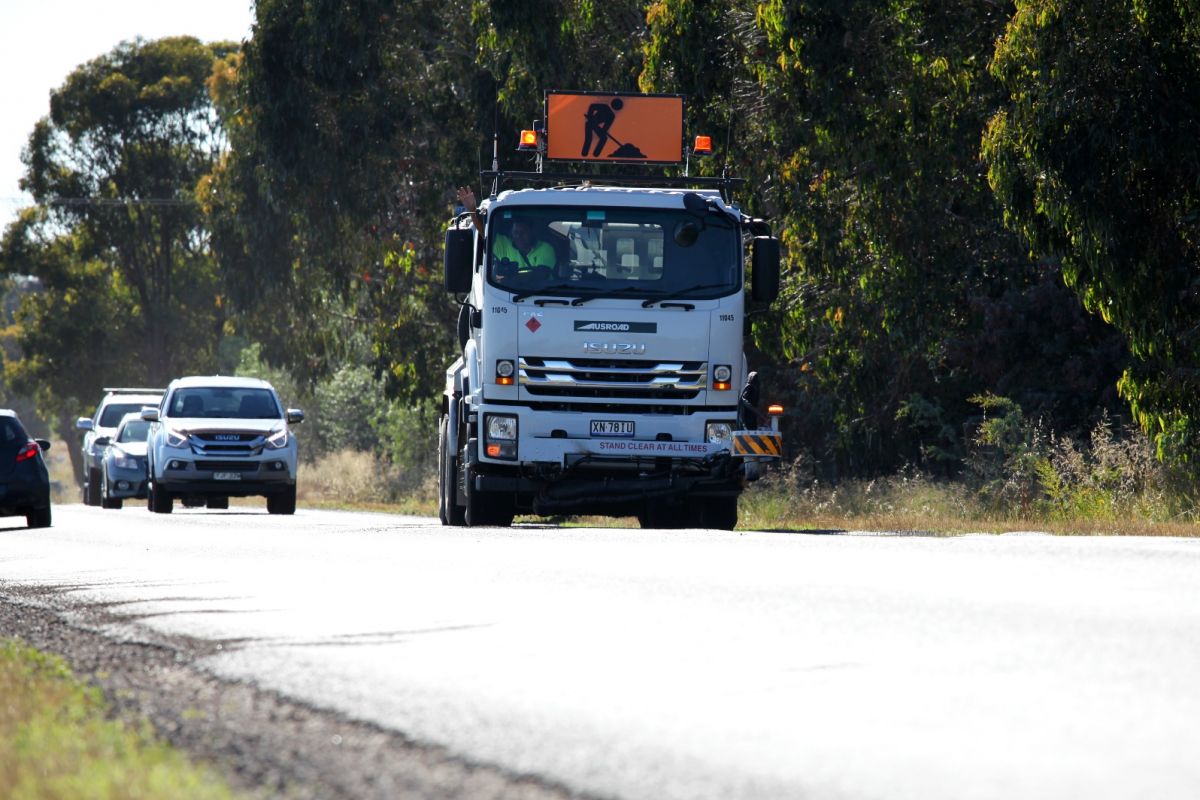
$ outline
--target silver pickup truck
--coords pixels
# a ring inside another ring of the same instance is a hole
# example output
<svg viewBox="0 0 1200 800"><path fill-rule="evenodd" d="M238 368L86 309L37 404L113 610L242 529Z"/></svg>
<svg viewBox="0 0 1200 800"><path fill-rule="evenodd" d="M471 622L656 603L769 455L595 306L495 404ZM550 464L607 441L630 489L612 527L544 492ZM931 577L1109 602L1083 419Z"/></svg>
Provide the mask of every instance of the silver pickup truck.
<svg viewBox="0 0 1200 800"><path fill-rule="evenodd" d="M148 507L154 513L171 513L175 498L187 505L206 505L210 508L227 508L229 497L265 496L270 514L294 514L296 505L297 445L290 426L304 420L300 409L284 409L272 384L259 379L216 376L194 376L177 379L169 383L159 408L142 410L142 418L152 423L147 444L149 485Z"/></svg>

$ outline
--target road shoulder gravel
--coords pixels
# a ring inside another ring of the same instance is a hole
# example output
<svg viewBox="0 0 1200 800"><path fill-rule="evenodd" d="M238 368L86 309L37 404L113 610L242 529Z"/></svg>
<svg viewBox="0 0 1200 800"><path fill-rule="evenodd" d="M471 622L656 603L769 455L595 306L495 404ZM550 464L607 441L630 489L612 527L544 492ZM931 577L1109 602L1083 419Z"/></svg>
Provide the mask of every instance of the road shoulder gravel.
<svg viewBox="0 0 1200 800"><path fill-rule="evenodd" d="M70 587L33 587L0 582L0 635L65 658L77 676L101 688L119 717L132 721L146 718L163 739L195 760L213 765L235 788L255 796L288 800L397 799L447 800L493 798L524 800L556 800L585 797L562 787L529 776L513 775L493 766L466 762L440 747L414 742L405 736L297 702L252 685L218 679L197 666L200 660L221 651L228 643L179 637L148 636L135 617L110 604L89 603L70 596Z"/></svg>

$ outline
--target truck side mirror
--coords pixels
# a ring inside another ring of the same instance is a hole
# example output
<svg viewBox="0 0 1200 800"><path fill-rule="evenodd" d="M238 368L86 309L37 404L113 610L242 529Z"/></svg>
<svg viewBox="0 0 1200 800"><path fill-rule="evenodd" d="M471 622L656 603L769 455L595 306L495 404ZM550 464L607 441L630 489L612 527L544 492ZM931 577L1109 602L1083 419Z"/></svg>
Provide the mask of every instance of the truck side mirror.
<svg viewBox="0 0 1200 800"><path fill-rule="evenodd" d="M466 293L470 291L473 271L472 255L475 233L473 229L452 228L446 231L444 261L444 280L445 290L452 293Z"/></svg>
<svg viewBox="0 0 1200 800"><path fill-rule="evenodd" d="M780 244L777 238L766 236L756 236L752 241L752 300L769 303L774 301L778 296L780 279Z"/></svg>

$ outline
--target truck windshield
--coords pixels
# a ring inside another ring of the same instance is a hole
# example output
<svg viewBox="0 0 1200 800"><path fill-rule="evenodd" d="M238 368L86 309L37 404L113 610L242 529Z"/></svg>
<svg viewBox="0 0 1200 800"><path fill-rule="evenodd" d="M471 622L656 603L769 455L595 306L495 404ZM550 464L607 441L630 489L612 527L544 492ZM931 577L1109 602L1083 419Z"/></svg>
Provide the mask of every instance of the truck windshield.
<svg viewBox="0 0 1200 800"><path fill-rule="evenodd" d="M699 217L684 210L563 207L521 207L497 210L491 219L488 248L488 281L494 285L521 295L542 294L582 297L614 296L649 299L666 295L698 299L727 296L741 287L741 251L739 233L733 221L719 213Z"/></svg>

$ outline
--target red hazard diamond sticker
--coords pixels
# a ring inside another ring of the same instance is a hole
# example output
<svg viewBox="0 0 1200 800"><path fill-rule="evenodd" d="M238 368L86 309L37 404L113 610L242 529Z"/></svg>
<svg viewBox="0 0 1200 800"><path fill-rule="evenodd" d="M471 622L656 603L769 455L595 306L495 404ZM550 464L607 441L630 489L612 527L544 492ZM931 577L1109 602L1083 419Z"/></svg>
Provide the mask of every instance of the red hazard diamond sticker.
<svg viewBox="0 0 1200 800"><path fill-rule="evenodd" d="M526 326L531 332L535 332L541 327L541 323L536 318L531 316L526 325Z"/></svg>

